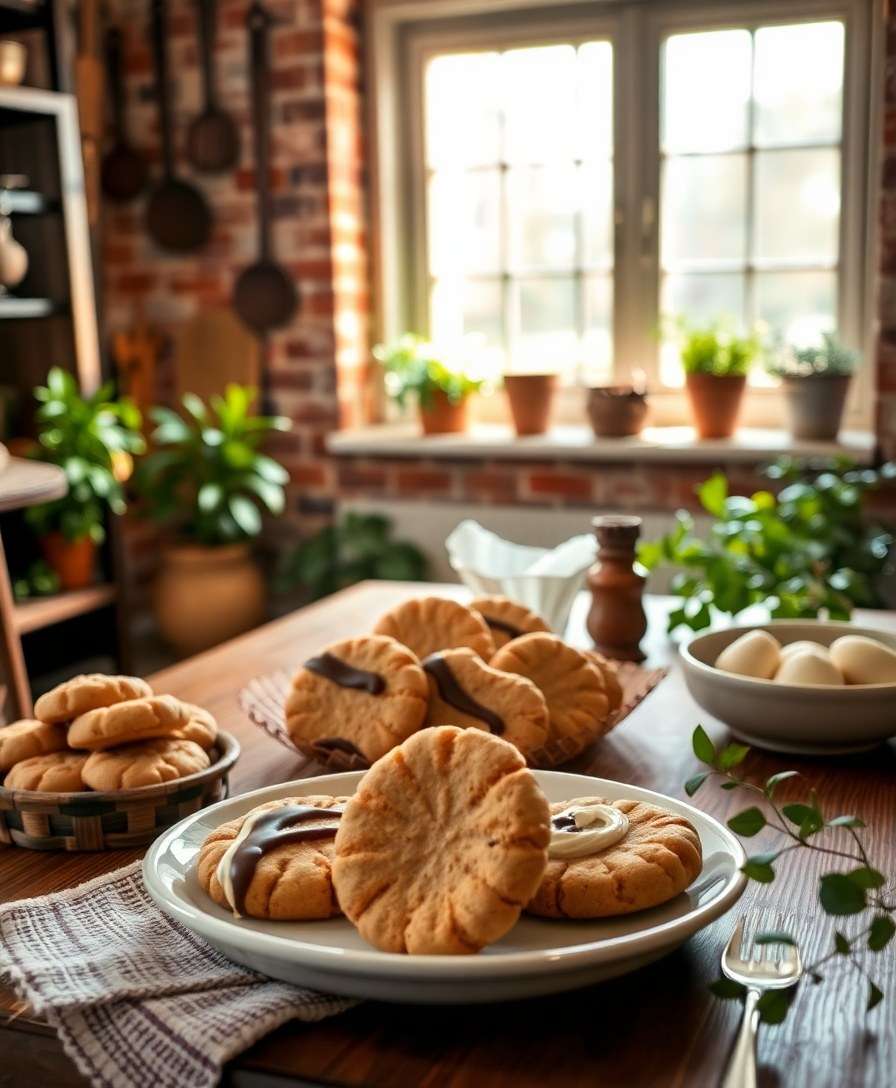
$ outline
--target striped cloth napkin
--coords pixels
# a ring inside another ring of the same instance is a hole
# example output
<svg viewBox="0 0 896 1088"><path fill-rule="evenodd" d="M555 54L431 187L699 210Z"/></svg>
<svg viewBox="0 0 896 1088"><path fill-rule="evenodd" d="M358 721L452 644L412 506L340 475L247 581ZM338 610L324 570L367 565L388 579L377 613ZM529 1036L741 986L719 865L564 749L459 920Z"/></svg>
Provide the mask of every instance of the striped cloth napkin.
<svg viewBox="0 0 896 1088"><path fill-rule="evenodd" d="M349 1008L356 1002L274 981L236 964L163 913L150 898L143 884L140 861L70 890L0 906L0 972L10 980L16 992L56 1029L66 1053L96 1088L210 1088L219 1081L223 1063L290 1018L314 1022Z"/></svg>

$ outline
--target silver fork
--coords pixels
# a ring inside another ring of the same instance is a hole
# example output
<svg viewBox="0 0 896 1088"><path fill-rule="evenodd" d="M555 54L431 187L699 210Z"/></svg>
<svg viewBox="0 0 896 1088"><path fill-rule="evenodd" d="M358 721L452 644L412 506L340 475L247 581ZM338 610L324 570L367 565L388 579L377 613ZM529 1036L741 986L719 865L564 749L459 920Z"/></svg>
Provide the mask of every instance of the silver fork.
<svg viewBox="0 0 896 1088"><path fill-rule="evenodd" d="M802 965L798 950L795 946L752 945L744 939L745 917L741 916L722 955L721 967L725 976L747 988L741 1026L721 1088L756 1088L756 1037L760 1017L756 1007L763 990L791 987L798 981L802 972ZM772 959L771 948L785 948L779 959Z"/></svg>

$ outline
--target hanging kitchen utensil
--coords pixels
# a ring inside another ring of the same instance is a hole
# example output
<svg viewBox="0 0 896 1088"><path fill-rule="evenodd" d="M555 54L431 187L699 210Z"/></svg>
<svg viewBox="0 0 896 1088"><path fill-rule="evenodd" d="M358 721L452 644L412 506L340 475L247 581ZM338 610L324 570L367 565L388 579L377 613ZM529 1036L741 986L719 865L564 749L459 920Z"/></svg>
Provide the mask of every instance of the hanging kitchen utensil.
<svg viewBox="0 0 896 1088"><path fill-rule="evenodd" d="M237 162L239 155L239 132L233 118L218 105L214 47L217 5L215 0L199 0L198 8L199 20L199 36L205 104L202 112L190 125L187 138L187 155L194 168L200 171L214 173L226 171Z"/></svg>
<svg viewBox="0 0 896 1088"><path fill-rule="evenodd" d="M175 176L168 80L167 75L166 18L165 0L152 0L151 7L152 34L163 157L163 176L150 195L146 216L147 228L152 238L163 248L177 252L188 252L201 247L208 240L211 229L211 212L202 194L193 186Z"/></svg>
<svg viewBox="0 0 896 1088"><path fill-rule="evenodd" d="M258 339L230 309L213 307L202 309L178 329L175 338L172 370L178 402L185 392L193 392L204 400L215 394L223 394L229 383L252 387L258 387L260 368L260 344Z"/></svg>
<svg viewBox="0 0 896 1088"><path fill-rule="evenodd" d="M129 144L125 120L125 96L122 73L122 33L118 27L109 27L106 37L106 64L111 93L113 143L103 157L101 168L101 180L103 191L111 200L121 202L131 200L143 190L147 179L147 166L145 158Z"/></svg>
<svg viewBox="0 0 896 1088"><path fill-rule="evenodd" d="M237 312L248 325L260 333L286 324L295 312L299 300L295 282L274 259L271 240L271 204L269 182L270 114L270 88L268 54L268 43L271 18L262 5L256 1L250 8L248 18L250 33L250 65L252 88L253 135L259 230L259 259L240 274L235 285L233 303Z"/></svg>

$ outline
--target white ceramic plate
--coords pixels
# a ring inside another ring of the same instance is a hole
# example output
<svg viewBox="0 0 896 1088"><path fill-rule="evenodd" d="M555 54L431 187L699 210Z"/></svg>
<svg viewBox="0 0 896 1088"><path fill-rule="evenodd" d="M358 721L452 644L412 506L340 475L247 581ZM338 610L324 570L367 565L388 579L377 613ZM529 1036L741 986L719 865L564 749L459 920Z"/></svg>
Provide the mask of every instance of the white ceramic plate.
<svg viewBox="0 0 896 1088"><path fill-rule="evenodd" d="M835 639L848 634L872 637L896 649L894 633L837 621L781 620L751 625L741 625L694 636L680 651L686 685L698 704L750 744L777 751L809 755L832 755L867 750L896 734L896 684L830 685L780 684L773 681L727 673L713 667L720 652L748 630L761 629L772 633L782 645L806 639L828 647Z"/></svg>
<svg viewBox="0 0 896 1088"><path fill-rule="evenodd" d="M665 905L633 915L599 921L559 922L524 916L509 934L477 956L409 956L379 952L365 943L346 919L294 923L237 920L210 900L198 884L195 864L201 843L213 828L268 800L311 794L351 795L364 772L331 775L268 787L208 807L164 832L151 847L144 861L145 883L152 897L163 910L236 961L273 977L332 993L385 1000L435 1004L485 1002L565 991L626 973L665 955L728 910L741 895L747 880L739 870L745 859L740 843L722 824L688 804L650 791L592 777L548 771L535 771L539 784L551 802L586 795L644 800L688 817L699 832L704 855L704 870L689 889Z"/></svg>

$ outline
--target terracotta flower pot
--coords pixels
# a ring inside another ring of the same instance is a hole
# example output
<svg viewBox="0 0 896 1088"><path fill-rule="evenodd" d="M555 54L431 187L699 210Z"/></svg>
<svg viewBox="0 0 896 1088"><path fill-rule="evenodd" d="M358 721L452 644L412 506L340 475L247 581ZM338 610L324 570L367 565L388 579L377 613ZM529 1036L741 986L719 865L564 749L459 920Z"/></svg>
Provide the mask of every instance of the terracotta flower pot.
<svg viewBox="0 0 896 1088"><path fill-rule="evenodd" d="M164 553L154 592L154 608L158 627L164 638L183 656L192 655L244 632L259 624L264 617L265 587L261 573L253 560L247 542L217 547L194 545L175 545Z"/></svg>
<svg viewBox="0 0 896 1088"><path fill-rule="evenodd" d="M519 436L544 434L547 430L557 383L557 374L529 374L505 375L504 383L516 432Z"/></svg>
<svg viewBox="0 0 896 1088"><path fill-rule="evenodd" d="M631 386L608 386L589 388L587 406L593 431L597 437L626 437L639 435L644 426L648 410L646 393L635 391Z"/></svg>
<svg viewBox="0 0 896 1088"><path fill-rule="evenodd" d="M813 376L785 378L782 383L788 409L791 433L798 439L835 441L839 431L851 380L849 376L817 375Z"/></svg>
<svg viewBox="0 0 896 1088"><path fill-rule="evenodd" d="M440 390L434 393L428 405L420 407L419 414L424 435L431 435L453 433L461 433L467 430L468 408L468 398L464 397L457 403L452 402L445 393Z"/></svg>
<svg viewBox="0 0 896 1088"><path fill-rule="evenodd" d="M85 588L93 583L97 546L88 535L70 541L61 532L53 532L41 538L40 545L45 560L58 576L61 589L66 591Z"/></svg>
<svg viewBox="0 0 896 1088"><path fill-rule="evenodd" d="M686 384L698 437L702 439L730 437L735 431L746 383L746 377L722 376L696 373L686 375Z"/></svg>

